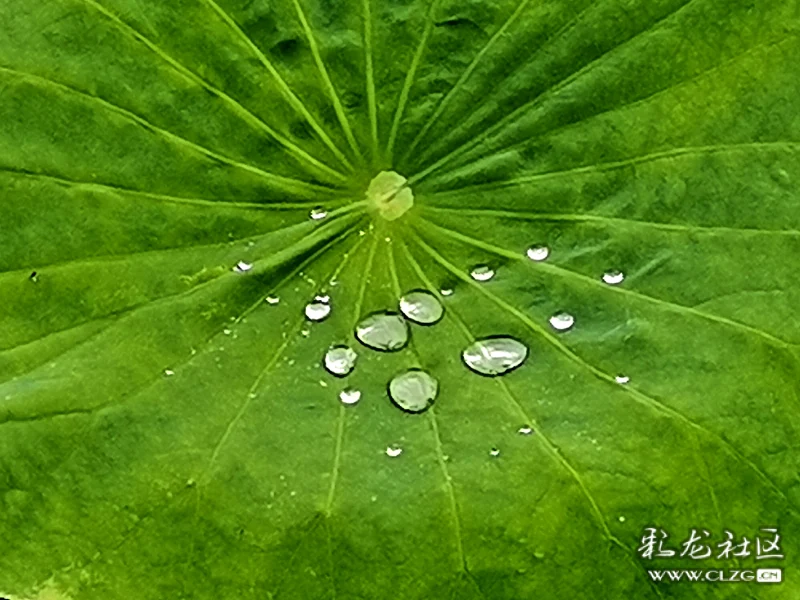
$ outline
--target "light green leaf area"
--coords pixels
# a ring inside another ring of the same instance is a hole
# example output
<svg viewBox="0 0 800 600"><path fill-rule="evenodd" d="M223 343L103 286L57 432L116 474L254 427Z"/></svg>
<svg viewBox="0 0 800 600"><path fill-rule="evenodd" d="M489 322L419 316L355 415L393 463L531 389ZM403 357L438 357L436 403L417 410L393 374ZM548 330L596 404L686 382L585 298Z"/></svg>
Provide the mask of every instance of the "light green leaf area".
<svg viewBox="0 0 800 600"><path fill-rule="evenodd" d="M221 599L788 599L800 597L800 52L798 3L791 0L1 0L0 5L0 539L0 590L12 600ZM637 552L646 527L664 528L676 549L693 528L722 542L725 530L754 540L762 527L779 529L784 560L643 558ZM375 310L396 310L401 293L432 289L446 309L439 324L412 327L409 347L396 352L371 351L354 339L354 325ZM460 353L477 338L510 335L530 349L524 365L500 377L482 377L465 367ZM783 584L652 583L647 568L752 568L783 567ZM402 412L387 396L391 377L420 366L440 383L436 404L421 415ZM359 354L353 374L340 379L324 371L323 356L332 344L347 344ZM330 295L330 317L308 322L303 307L318 294ZM560 332L548 320L565 310L575 326ZM362 391L356 405L338 401L346 386ZM487 282L469 276L478 264L497 273ZM550 249L546 261L526 257L534 245ZM626 275L616 286L601 280L612 269Z"/></svg>

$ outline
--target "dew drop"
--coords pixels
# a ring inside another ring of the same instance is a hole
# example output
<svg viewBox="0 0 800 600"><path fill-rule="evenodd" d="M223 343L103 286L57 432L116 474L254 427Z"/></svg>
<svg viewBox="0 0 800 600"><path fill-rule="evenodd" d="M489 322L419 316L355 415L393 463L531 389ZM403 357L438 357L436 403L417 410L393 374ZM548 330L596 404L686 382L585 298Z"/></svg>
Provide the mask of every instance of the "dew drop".
<svg viewBox="0 0 800 600"><path fill-rule="evenodd" d="M392 457L398 457L403 451L403 449L399 447L393 445L386 448L385 452L387 456Z"/></svg>
<svg viewBox="0 0 800 600"><path fill-rule="evenodd" d="M438 381L426 372L418 369L412 369L393 378L389 385L389 396L395 404L407 412L418 413L425 411L432 405L438 393Z"/></svg>
<svg viewBox="0 0 800 600"><path fill-rule="evenodd" d="M529 426L523 426L518 429L518 433L522 435L530 435L533 431L533 429Z"/></svg>
<svg viewBox="0 0 800 600"><path fill-rule="evenodd" d="M426 325L435 323L440 320L443 314L443 307L435 296L429 292L420 290L410 292L401 297L399 304L400 310L407 318L417 323Z"/></svg>
<svg viewBox="0 0 800 600"><path fill-rule="evenodd" d="M265 299L266 302L271 305L275 305L279 304L280 300L280 298L276 296L267 296Z"/></svg>
<svg viewBox="0 0 800 600"><path fill-rule="evenodd" d="M619 384L625 384L629 383L630 379L630 377L623 375L620 374L615 377L615 381Z"/></svg>
<svg viewBox="0 0 800 600"><path fill-rule="evenodd" d="M327 211L321 207L315 207L310 211L309 215L312 220L320 220L325 219L328 215Z"/></svg>
<svg viewBox="0 0 800 600"><path fill-rule="evenodd" d="M232 271L239 273L244 273L250 271L254 265L251 263L247 263L243 261L240 261L233 267Z"/></svg>
<svg viewBox="0 0 800 600"><path fill-rule="evenodd" d="M173 370L169 369L165 369L164 371L164 375L168 377L172 376L176 373Z"/></svg>
<svg viewBox="0 0 800 600"><path fill-rule="evenodd" d="M499 449L495 447L496 448L492 448L489 453L491 457L499 457L500 453L500 451Z"/></svg>
<svg viewBox="0 0 800 600"><path fill-rule="evenodd" d="M224 329L223 330L223 334L226 335L231 335L232 332L233 331L227 328L226 328Z"/></svg>
<svg viewBox="0 0 800 600"><path fill-rule="evenodd" d="M323 303L327 303L326 304L330 302L330 296L328 295L318 295L316 296L315 297L315 301Z"/></svg>
<svg viewBox="0 0 800 600"><path fill-rule="evenodd" d="M329 315L331 311L331 307L328 303L315 301L307 304L304 311L307 318L312 321L321 321Z"/></svg>
<svg viewBox="0 0 800 600"><path fill-rule="evenodd" d="M552 316L549 320L550 323L553 328L559 331L564 331L568 330L573 327L575 321L574 317L570 314L565 312L561 312Z"/></svg>
<svg viewBox="0 0 800 600"><path fill-rule="evenodd" d="M361 321L356 327L355 335L360 342L373 349L385 351L395 351L405 347L408 342L409 333L407 323L400 314L386 311L372 314Z"/></svg>
<svg viewBox="0 0 800 600"><path fill-rule="evenodd" d="M360 399L362 394L361 391L353 388L346 388L340 392L339 397L340 400L343 404L350 405L356 404Z"/></svg>
<svg viewBox="0 0 800 600"><path fill-rule="evenodd" d="M487 265L478 265L472 269L470 274L473 279L477 281L484 282L494 278L495 272L492 268Z"/></svg>
<svg viewBox="0 0 800 600"><path fill-rule="evenodd" d="M358 356L354 350L344 345L332 346L327 352L324 358L324 365L327 371L334 375L342 377L348 375L354 368Z"/></svg>
<svg viewBox="0 0 800 600"><path fill-rule="evenodd" d="M462 358L467 367L480 374L490 376L502 375L521 365L526 360L528 353L528 348L522 343L512 337L492 337L475 341L462 352Z"/></svg>
<svg viewBox="0 0 800 600"><path fill-rule="evenodd" d="M548 247L544 246L532 246L526 252L527 256L530 260L539 262L545 260L549 257L550 251Z"/></svg>
<svg viewBox="0 0 800 600"><path fill-rule="evenodd" d="M625 278L625 274L618 270L611 270L603 273L602 279L606 284L613 285L617 285L623 282Z"/></svg>
<svg viewBox="0 0 800 600"><path fill-rule="evenodd" d="M440 289L440 294L445 297L450 296L453 294L454 290L448 287L444 287Z"/></svg>

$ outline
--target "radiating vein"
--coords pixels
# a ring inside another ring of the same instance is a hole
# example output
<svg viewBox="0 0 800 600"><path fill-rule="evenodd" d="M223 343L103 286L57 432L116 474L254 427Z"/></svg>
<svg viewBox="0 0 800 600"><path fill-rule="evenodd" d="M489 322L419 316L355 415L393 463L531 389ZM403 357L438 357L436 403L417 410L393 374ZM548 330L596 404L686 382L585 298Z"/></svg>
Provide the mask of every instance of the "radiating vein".
<svg viewBox="0 0 800 600"><path fill-rule="evenodd" d="M554 213L543 213L489 209L474 209L450 207L440 207L429 205L422 205L418 208L424 213L456 215L464 217L494 218L509 219L520 221L538 221L553 222L562 221L579 223L586 222L593 222L605 224L650 227L664 230L696 234L723 235L785 236L790 237L800 236L800 230L794 229L773 229L743 228L703 225L691 225L667 223L635 219L588 214Z"/></svg>
<svg viewBox="0 0 800 600"><path fill-rule="evenodd" d="M553 96L570 84L592 70L612 53L639 39L643 35L653 31L656 27L680 12L696 0L688 0L678 8L659 19L647 28L637 33L627 40L608 50L582 68L544 90L533 98L507 114L494 124L484 129L478 134L474 136L422 171L409 178L412 183L418 181L470 149L475 147L514 121L532 106L541 102L542 98Z"/></svg>
<svg viewBox="0 0 800 600"><path fill-rule="evenodd" d="M415 242L436 262L483 295L503 310L517 319L533 332L543 339L571 361L598 379L614 386L636 402L655 412L668 416L701 433L712 438L741 463L748 466L764 483L790 507L799 512L783 491L750 459L743 454L723 437L691 419L679 411L646 394L630 385L620 386L613 376L593 366L574 352L548 331L534 321L518 308L506 302L490 290L473 280L435 250L416 234L412 233Z"/></svg>
<svg viewBox="0 0 800 600"><path fill-rule="evenodd" d="M310 47L313 56L321 77L330 97L335 112L351 149L356 157L359 161L363 159L340 99L323 61L318 45L310 25L301 5L300 0L293 0L296 9Z"/></svg>
<svg viewBox="0 0 800 600"><path fill-rule="evenodd" d="M300 98L293 92L274 66L261 50L228 13L213 0L201 0L215 12L247 47L268 71L275 81L281 93L287 101L308 123L327 147L348 170L353 170L352 165L347 158L312 115Z"/></svg>
<svg viewBox="0 0 800 600"><path fill-rule="evenodd" d="M316 159L289 139L278 132L232 97L203 79L167 53L148 38L94 0L81 0L109 19L124 33L145 46L167 63L177 72L189 81L219 98L233 109L237 115L252 126L264 132L277 141L294 156L301 161L312 167L319 173L323 173L334 180L343 181L348 180L345 175Z"/></svg>
<svg viewBox="0 0 800 600"><path fill-rule="evenodd" d="M438 104L436 108L426 121L412 141L400 161L401 165L415 150L424 137L443 113L449 103L460 90L478 66L484 57L499 39L503 37L507 31L514 23L527 6L531 0L521 0L515 9L499 29L495 32L467 66L453 86ZM433 23L431 18L423 40L425 40Z"/></svg>
<svg viewBox="0 0 800 600"><path fill-rule="evenodd" d="M558 276L568 277L602 291L644 301L655 305L661 309L680 314L689 315L730 327L742 332L760 337L771 345L783 349L790 348L792 344L756 327L699 310L690 306L686 306L623 287L606 285L599 280L582 274L567 268L542 262L533 263L521 253L517 253L493 244L481 241L459 232L423 220L419 223L424 227L450 238L497 255L522 263L531 268Z"/></svg>
<svg viewBox="0 0 800 600"><path fill-rule="evenodd" d="M405 78L399 97L385 152L387 163L392 164L393 152L396 139L409 96L414 83L419 65L434 26L434 14L440 0L431 0L429 8L426 17L425 27L421 36Z"/></svg>
<svg viewBox="0 0 800 600"><path fill-rule="evenodd" d="M371 0L362 0L364 27L365 74L366 84L366 91L368 102L368 107L370 126L371 145L373 160L377 160L378 140L378 133L377 110L376 91L374 75L373 52L373 23L371 11Z"/></svg>
<svg viewBox="0 0 800 600"><path fill-rule="evenodd" d="M292 191L314 192L333 191L328 188L269 172L249 163L245 163L191 141L168 130L159 127L142 117L128 110L103 99L49 78L4 67L0 67L0 73L25 80L34 85L53 88L96 104L104 109L136 124L150 132L159 135L173 144L219 162L254 174L270 182L280 189Z"/></svg>

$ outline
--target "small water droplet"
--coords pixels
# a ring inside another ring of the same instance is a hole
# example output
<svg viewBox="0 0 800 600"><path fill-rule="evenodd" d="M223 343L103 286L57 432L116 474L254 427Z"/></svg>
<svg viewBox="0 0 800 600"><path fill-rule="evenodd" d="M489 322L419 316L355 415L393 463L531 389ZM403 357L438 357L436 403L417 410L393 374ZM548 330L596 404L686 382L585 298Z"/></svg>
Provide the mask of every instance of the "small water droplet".
<svg viewBox="0 0 800 600"><path fill-rule="evenodd" d="M387 456L392 457L398 457L403 451L403 449L399 447L393 445L386 448L385 452Z"/></svg>
<svg viewBox="0 0 800 600"><path fill-rule="evenodd" d="M613 285L617 285L623 282L625 278L625 274L618 270L611 270L603 273L602 279L606 284Z"/></svg>
<svg viewBox="0 0 800 600"><path fill-rule="evenodd" d="M512 337L492 337L475 341L462 352L462 359L470 369L480 374L491 376L501 375L510 371L522 364L526 360L528 353L528 348L522 343Z"/></svg>
<svg viewBox="0 0 800 600"><path fill-rule="evenodd" d="M307 318L312 321L321 321L329 315L331 311L331 306L327 303L315 301L307 304L304 311Z"/></svg>
<svg viewBox="0 0 800 600"><path fill-rule="evenodd" d="M549 248L545 246L533 246L528 249L526 253L528 258L533 261L537 261L537 262L546 260L549 256L550 252Z"/></svg>
<svg viewBox="0 0 800 600"><path fill-rule="evenodd" d="M492 448L489 453L491 457L498 457L500 454L500 450L497 448Z"/></svg>
<svg viewBox="0 0 800 600"><path fill-rule="evenodd" d="M250 271L254 265L251 263L247 263L243 261L240 261L233 267L232 271L239 273L244 273Z"/></svg>
<svg viewBox="0 0 800 600"><path fill-rule="evenodd" d="M330 347L324 358L324 365L327 371L334 375L342 377L348 375L354 369L358 356L356 352L347 346L343 345Z"/></svg>
<svg viewBox="0 0 800 600"><path fill-rule="evenodd" d="M350 405L356 404L360 399L362 394L361 391L353 388L346 388L340 392L339 397L340 400L343 404Z"/></svg>
<svg viewBox="0 0 800 600"><path fill-rule="evenodd" d="M310 330L308 329L304 329L301 331L301 335L304 337L308 337L310 334Z"/></svg>
<svg viewBox="0 0 800 600"><path fill-rule="evenodd" d="M399 304L401 312L409 319L417 323L428 325L435 323L440 320L443 314L443 307L435 296L427 291L420 290L410 292L401 297Z"/></svg>
<svg viewBox="0 0 800 600"><path fill-rule="evenodd" d="M570 314L565 312L561 312L552 316L549 320L550 323L553 328L559 331L564 331L568 330L573 327L575 321L574 317Z"/></svg>
<svg viewBox="0 0 800 600"><path fill-rule="evenodd" d="M312 220L320 220L325 219L328 215L327 211L321 207L315 207L310 211L309 215Z"/></svg>
<svg viewBox="0 0 800 600"><path fill-rule="evenodd" d="M275 305L279 304L280 300L280 298L276 296L267 296L265 299L266 302L271 305Z"/></svg>
<svg viewBox="0 0 800 600"><path fill-rule="evenodd" d="M366 231L362 230L361 231L360 229L359 234L360 237L366 235Z"/></svg>
<svg viewBox="0 0 800 600"><path fill-rule="evenodd" d="M176 373L173 370L169 369L165 369L164 371L164 375L168 377L172 376Z"/></svg>
<svg viewBox="0 0 800 600"><path fill-rule="evenodd" d="M37 271L33 271L29 276L29 280L33 283L38 283L39 279L39 275Z"/></svg>
<svg viewBox="0 0 800 600"><path fill-rule="evenodd" d="M477 281L484 282L494 278L495 272L492 268L487 265L478 265L472 269L470 274L473 279Z"/></svg>
<svg viewBox="0 0 800 600"><path fill-rule="evenodd" d="M316 296L315 297L315 301L328 304L330 300L330 295L318 295Z"/></svg>
<svg viewBox="0 0 800 600"><path fill-rule="evenodd" d="M615 377L615 381L620 384L625 384L629 383L630 379L630 377L623 375L620 374Z"/></svg>
<svg viewBox="0 0 800 600"><path fill-rule="evenodd" d="M545 553L541 551L538 551L534 552L534 557L540 560L544 558L545 557Z"/></svg>
<svg viewBox="0 0 800 600"><path fill-rule="evenodd" d="M454 291L452 288L447 287L443 287L440 291L441 295L446 297L452 295Z"/></svg>
<svg viewBox="0 0 800 600"><path fill-rule="evenodd" d="M413 369L393 378L389 385L389 395L393 402L405 411L416 413L423 412L432 405L438 393L438 381L423 370Z"/></svg>
<svg viewBox="0 0 800 600"><path fill-rule="evenodd" d="M619 522L624 523L626 520L627 519L623 516L620 516L619 518Z"/></svg>
<svg viewBox="0 0 800 600"><path fill-rule="evenodd" d="M518 433L524 435L530 435L533 431L533 429L529 426L524 426L519 428Z"/></svg>
<svg viewBox="0 0 800 600"><path fill-rule="evenodd" d="M233 332L231 330L226 328L227 329L223 329L223 334L225 335L229 335Z"/></svg>
<svg viewBox="0 0 800 600"><path fill-rule="evenodd" d="M387 311L372 314L364 319L357 325L355 334L357 339L365 345L376 350L389 351L399 350L407 345L409 335L408 326L404 318L399 314Z"/></svg>

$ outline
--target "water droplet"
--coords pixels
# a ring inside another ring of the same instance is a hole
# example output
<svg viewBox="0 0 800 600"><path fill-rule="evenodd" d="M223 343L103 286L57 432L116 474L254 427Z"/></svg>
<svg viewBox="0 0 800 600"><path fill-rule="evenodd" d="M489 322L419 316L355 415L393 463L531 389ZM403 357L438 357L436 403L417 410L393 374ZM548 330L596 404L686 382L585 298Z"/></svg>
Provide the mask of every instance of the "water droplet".
<svg viewBox="0 0 800 600"><path fill-rule="evenodd" d="M169 369L165 369L164 374L165 376L169 377L174 375L175 374L173 370Z"/></svg>
<svg viewBox="0 0 800 600"><path fill-rule="evenodd" d="M310 334L310 330L308 329L304 329L301 331L301 335L304 337L308 337Z"/></svg>
<svg viewBox="0 0 800 600"><path fill-rule="evenodd" d="M530 435L533 431L533 429L529 426L524 426L519 428L518 433L524 435Z"/></svg>
<svg viewBox="0 0 800 600"><path fill-rule="evenodd" d="M571 328L574 324L575 320L573 316L568 313L564 312L560 312L552 316L549 320L550 323L553 328L559 331L565 331Z"/></svg>
<svg viewBox="0 0 800 600"><path fill-rule="evenodd" d="M627 519L623 516L620 516L619 518L619 522L624 523L626 520Z"/></svg>
<svg viewBox="0 0 800 600"><path fill-rule="evenodd" d="M623 282L625 278L625 274L618 270L611 270L603 273L602 279L606 284L613 285L617 285Z"/></svg>
<svg viewBox="0 0 800 600"><path fill-rule="evenodd" d="M312 220L320 220L325 219L328 215L327 211L321 207L315 207L310 211L309 215Z"/></svg>
<svg viewBox="0 0 800 600"><path fill-rule="evenodd" d="M513 338L507 337L493 337L478 340L466 348L462 353L463 360L470 369L480 374L491 376L500 375L508 372L522 364L527 359L528 349L524 344Z"/></svg>
<svg viewBox="0 0 800 600"><path fill-rule="evenodd" d="M389 385L389 395L393 402L406 411L414 413L424 412L434 401L438 393L438 381L423 370L413 369L393 378Z"/></svg>
<svg viewBox="0 0 800 600"><path fill-rule="evenodd" d="M403 449L401 448L393 445L386 448L385 452L387 456L392 457L396 457L403 453Z"/></svg>
<svg viewBox="0 0 800 600"><path fill-rule="evenodd" d="M443 287L440 291L441 295L446 297L452 295L454 291L452 288L447 287Z"/></svg>
<svg viewBox="0 0 800 600"><path fill-rule="evenodd" d="M339 393L339 398L343 404L350 405L356 404L360 399L362 394L361 391L353 388L346 388Z"/></svg>
<svg viewBox="0 0 800 600"><path fill-rule="evenodd" d="M533 261L542 261L546 260L549 256L550 252L549 248L545 246L533 246L528 249L526 253L528 258Z"/></svg>
<svg viewBox="0 0 800 600"><path fill-rule="evenodd" d="M494 278L495 272L492 268L487 265L478 265L472 269L470 274L473 279L477 281L484 282Z"/></svg>
<svg viewBox="0 0 800 600"><path fill-rule="evenodd" d="M276 296L267 296L265 299L266 302L271 305L275 305L279 304L280 300L280 298Z"/></svg>
<svg viewBox="0 0 800 600"><path fill-rule="evenodd" d="M407 293L400 299L399 306L402 313L409 319L417 323L424 324L433 324L440 320L443 314L443 307L435 296L429 292L420 290Z"/></svg>
<svg viewBox="0 0 800 600"><path fill-rule="evenodd" d="M629 377L625 375L618 375L615 377L615 381L620 384L626 384L630 381L630 377Z"/></svg>
<svg viewBox="0 0 800 600"><path fill-rule="evenodd" d="M233 267L232 271L239 273L244 273L250 271L254 265L251 263L247 263L243 261L240 261Z"/></svg>
<svg viewBox="0 0 800 600"><path fill-rule="evenodd" d="M315 297L315 301L328 304L330 300L330 295L318 295L316 296Z"/></svg>
<svg viewBox="0 0 800 600"><path fill-rule="evenodd" d="M223 334L225 335L229 335L233 332L231 330L226 328L227 329L223 329Z"/></svg>
<svg viewBox="0 0 800 600"><path fill-rule="evenodd" d="M307 304L305 308L305 314L308 319L312 321L320 321L326 318L331 313L331 306L327 303L315 301Z"/></svg>
<svg viewBox="0 0 800 600"><path fill-rule="evenodd" d="M497 448L492 448L489 453L491 457L498 457L500 454L500 450Z"/></svg>
<svg viewBox="0 0 800 600"><path fill-rule="evenodd" d="M331 347L327 352L324 358L324 365L327 371L336 376L346 376L354 369L356 361L358 357L357 353L349 347L342 345Z"/></svg>
<svg viewBox="0 0 800 600"><path fill-rule="evenodd" d="M405 320L400 314L389 312L380 312L368 316L357 325L355 334L357 339L365 345L376 350L389 351L399 350L407 344L409 335L408 326Z"/></svg>
<svg viewBox="0 0 800 600"><path fill-rule="evenodd" d="M39 279L39 275L37 271L33 271L29 276L29 280L33 283L38 283Z"/></svg>

